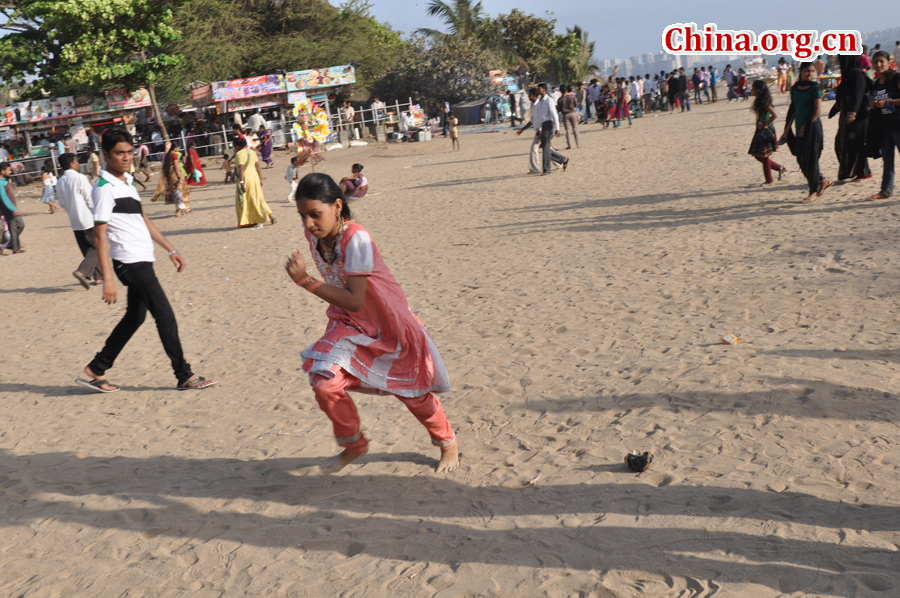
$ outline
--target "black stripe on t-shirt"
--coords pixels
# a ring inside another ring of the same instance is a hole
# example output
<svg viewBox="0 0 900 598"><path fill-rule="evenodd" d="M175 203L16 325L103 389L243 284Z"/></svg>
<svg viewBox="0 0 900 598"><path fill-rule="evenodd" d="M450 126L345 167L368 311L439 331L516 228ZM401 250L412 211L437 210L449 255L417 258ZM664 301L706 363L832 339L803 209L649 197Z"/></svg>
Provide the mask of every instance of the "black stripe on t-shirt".
<svg viewBox="0 0 900 598"><path fill-rule="evenodd" d="M128 214L142 214L142 207L141 202L131 197L115 198L115 206L113 209L113 213Z"/></svg>

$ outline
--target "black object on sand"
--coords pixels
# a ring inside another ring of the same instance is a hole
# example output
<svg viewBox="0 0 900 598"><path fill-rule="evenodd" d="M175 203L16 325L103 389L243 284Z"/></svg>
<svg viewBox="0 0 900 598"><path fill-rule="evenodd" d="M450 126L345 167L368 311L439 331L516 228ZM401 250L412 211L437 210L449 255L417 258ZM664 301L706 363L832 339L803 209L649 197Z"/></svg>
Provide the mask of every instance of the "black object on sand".
<svg viewBox="0 0 900 598"><path fill-rule="evenodd" d="M625 462L629 469L635 472L642 472L647 470L653 459L652 453L646 452L640 453L642 452L636 450L627 454L625 458Z"/></svg>

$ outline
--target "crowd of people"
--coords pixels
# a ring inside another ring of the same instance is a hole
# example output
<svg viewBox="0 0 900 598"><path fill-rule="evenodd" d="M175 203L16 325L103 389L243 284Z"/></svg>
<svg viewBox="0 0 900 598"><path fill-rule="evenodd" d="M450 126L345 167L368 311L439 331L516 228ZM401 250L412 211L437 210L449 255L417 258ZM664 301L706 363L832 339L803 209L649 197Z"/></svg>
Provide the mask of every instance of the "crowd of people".
<svg viewBox="0 0 900 598"><path fill-rule="evenodd" d="M839 165L836 181L858 182L873 178L867 160L881 158L884 162L880 191L867 197L871 201L887 199L893 195L895 175L894 170L895 151L900 151L900 76L896 69L896 63L887 52L879 50L868 58L865 46L861 55L843 55L839 57L840 82L828 118L838 117L838 128L834 146ZM791 100L781 135L777 139L774 123L777 118L769 86L759 79L752 86L753 110L756 115L756 127L748 153L763 164L764 187L774 184L772 172L777 172L780 181L787 169L770 158L783 144L788 146L807 182L808 189L803 202L816 201L834 182L821 173L819 162L824 145L824 135L821 122L823 89L815 77L821 68L811 61L799 64L799 79L788 88ZM778 91L782 90L780 69Z"/></svg>

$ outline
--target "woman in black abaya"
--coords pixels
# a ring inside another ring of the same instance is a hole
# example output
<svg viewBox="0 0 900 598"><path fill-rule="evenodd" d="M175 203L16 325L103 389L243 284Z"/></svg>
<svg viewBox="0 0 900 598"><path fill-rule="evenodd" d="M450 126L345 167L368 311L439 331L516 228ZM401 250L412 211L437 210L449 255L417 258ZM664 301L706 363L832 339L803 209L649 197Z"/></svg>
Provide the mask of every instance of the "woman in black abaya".
<svg viewBox="0 0 900 598"><path fill-rule="evenodd" d="M836 101L829 115L831 117L840 112L839 127L835 142L835 149L839 163L838 180L852 179L858 181L871 178L865 146L869 121L869 101L867 94L871 87L871 81L862 69L859 55L840 55L841 82L838 88Z"/></svg>

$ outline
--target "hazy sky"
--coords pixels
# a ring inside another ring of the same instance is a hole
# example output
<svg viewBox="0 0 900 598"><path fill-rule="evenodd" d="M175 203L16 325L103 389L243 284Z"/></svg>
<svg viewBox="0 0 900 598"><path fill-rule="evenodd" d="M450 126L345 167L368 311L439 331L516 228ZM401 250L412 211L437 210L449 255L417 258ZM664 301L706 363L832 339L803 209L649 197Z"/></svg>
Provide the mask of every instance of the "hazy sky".
<svg viewBox="0 0 900 598"><path fill-rule="evenodd" d="M669 24L693 22L702 28L706 23L715 23L719 29L752 30L758 34L769 29L798 29L824 31L830 29L854 29L863 32L900 26L900 16L889 17L886 10L873 10L874 5L834 0L818 0L814 2L793 2L782 0L760 0L752 2L737 2L733 0L688 0L684 2L650 0L622 2L507 0L483 0L483 8L492 16L509 12L513 7L542 17L550 7L557 22L558 33L578 23L596 43L595 58L628 58L632 55L660 51L662 30ZM373 0L373 14L380 20L390 23L394 29L408 33L420 27L440 28L440 22L426 15L428 0ZM444 0L452 5L453 0Z"/></svg>

